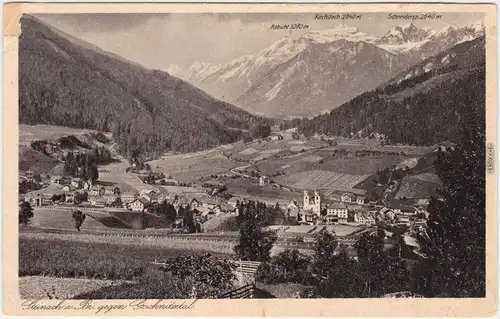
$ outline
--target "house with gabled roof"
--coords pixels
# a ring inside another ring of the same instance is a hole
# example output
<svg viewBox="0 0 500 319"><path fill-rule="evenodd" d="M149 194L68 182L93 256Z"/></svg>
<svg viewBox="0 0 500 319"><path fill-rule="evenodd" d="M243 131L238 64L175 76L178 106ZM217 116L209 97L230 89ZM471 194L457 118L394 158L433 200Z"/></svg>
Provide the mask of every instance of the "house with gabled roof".
<svg viewBox="0 0 500 319"><path fill-rule="evenodd" d="M120 197L123 203L129 203L133 202L136 198L136 193L132 192L128 191L130 192L125 192L120 195Z"/></svg>
<svg viewBox="0 0 500 319"><path fill-rule="evenodd" d="M137 211L141 212L143 211L151 205L150 201L143 197L140 197L130 203L130 207L133 211Z"/></svg>
<svg viewBox="0 0 500 319"><path fill-rule="evenodd" d="M190 203L189 202L190 207L194 208L201 207L202 205L201 201L197 200L199 199L193 198Z"/></svg>

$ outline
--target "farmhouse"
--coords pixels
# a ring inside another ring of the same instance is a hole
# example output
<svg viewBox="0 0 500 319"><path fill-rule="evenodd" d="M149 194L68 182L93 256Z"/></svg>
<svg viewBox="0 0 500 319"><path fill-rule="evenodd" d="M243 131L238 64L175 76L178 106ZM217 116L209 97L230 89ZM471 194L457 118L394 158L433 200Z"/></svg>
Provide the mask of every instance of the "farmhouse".
<svg viewBox="0 0 500 319"><path fill-rule="evenodd" d="M394 203L390 205L390 208L397 214L401 214L410 216L413 215L417 214L417 212L416 208L410 205L406 205L399 203Z"/></svg>
<svg viewBox="0 0 500 319"><path fill-rule="evenodd" d="M106 201L107 204L111 204L115 202L118 197L119 199L119 196L115 195L105 195L100 198L104 201Z"/></svg>
<svg viewBox="0 0 500 319"><path fill-rule="evenodd" d="M74 203L74 199L75 197L74 193L67 193L65 196L65 202L68 203Z"/></svg>
<svg viewBox="0 0 500 319"><path fill-rule="evenodd" d="M268 176L261 176L259 179L259 185L262 186L270 184L270 180Z"/></svg>
<svg viewBox="0 0 500 319"><path fill-rule="evenodd" d="M287 217L293 220L298 220L300 209L297 201L293 200L288 205L286 209L287 215Z"/></svg>
<svg viewBox="0 0 500 319"><path fill-rule="evenodd" d="M61 184L61 175L53 175L50 179L50 183L53 184Z"/></svg>
<svg viewBox="0 0 500 319"><path fill-rule="evenodd" d="M150 202L146 199L142 197L140 197L131 203L130 204L130 208L134 211L138 211L142 212L143 211L148 207L150 206Z"/></svg>
<svg viewBox="0 0 500 319"><path fill-rule="evenodd" d="M94 196L88 199L89 203L93 206L99 207L103 207L107 204L107 200L100 197L96 197Z"/></svg>
<svg viewBox="0 0 500 319"><path fill-rule="evenodd" d="M105 188L101 186L95 185L93 185L90 190L90 195L93 196L103 196L105 193Z"/></svg>
<svg viewBox="0 0 500 319"><path fill-rule="evenodd" d="M366 212L362 211L359 211L354 214L354 221L359 224L364 225L371 225L375 224L375 221L372 215L371 215Z"/></svg>
<svg viewBox="0 0 500 319"><path fill-rule="evenodd" d="M35 175L33 171L29 170L28 170L25 175L27 180L29 181L33 181L34 177L34 175Z"/></svg>
<svg viewBox="0 0 500 319"><path fill-rule="evenodd" d="M66 185L62 187L61 190L65 192L71 192L76 190L77 188L75 186L71 185Z"/></svg>
<svg viewBox="0 0 500 319"><path fill-rule="evenodd" d="M104 194L103 194L100 196L107 195L118 195L120 194L120 190L119 187L115 186L116 187L105 187L104 190Z"/></svg>
<svg viewBox="0 0 500 319"><path fill-rule="evenodd" d="M385 207L384 207L379 211L380 215L381 215L388 219L393 220L395 217L395 212L389 208Z"/></svg>
<svg viewBox="0 0 500 319"><path fill-rule="evenodd" d="M402 215L396 215L396 220L398 224L410 225L410 220L409 216L404 215L400 214Z"/></svg>
<svg viewBox="0 0 500 319"><path fill-rule="evenodd" d="M92 180L86 180L88 181L84 181L82 187L85 190L90 190L92 186Z"/></svg>
<svg viewBox="0 0 500 319"><path fill-rule="evenodd" d="M231 199L227 201L227 204L233 206L231 207L236 208L241 201L240 201L238 197L232 197Z"/></svg>
<svg viewBox="0 0 500 319"><path fill-rule="evenodd" d="M300 222L311 225L315 224L316 221L319 215L318 215L311 211L306 211L301 215L302 221Z"/></svg>
<svg viewBox="0 0 500 319"><path fill-rule="evenodd" d="M81 188L83 186L83 182L81 178L72 178L71 183L72 186L76 188Z"/></svg>
<svg viewBox="0 0 500 319"><path fill-rule="evenodd" d="M365 204L365 200L366 200L364 196L357 196L356 199L356 203L361 205Z"/></svg>
<svg viewBox="0 0 500 319"><path fill-rule="evenodd" d="M341 202L345 202L350 203L355 201L355 195L350 193L345 193L343 194L342 194L341 198Z"/></svg>
<svg viewBox="0 0 500 319"><path fill-rule="evenodd" d="M33 205L38 207L52 205L53 203L52 199L51 201L52 194L38 194L34 197L28 196L25 197L25 201L29 202Z"/></svg>
<svg viewBox="0 0 500 319"><path fill-rule="evenodd" d="M194 208L201 207L202 205L202 203L198 200L195 198L193 198L190 203L189 202L190 207Z"/></svg>
<svg viewBox="0 0 500 319"><path fill-rule="evenodd" d="M135 199L135 193L131 192L125 192L121 194L121 198L122 202L127 203L133 202Z"/></svg>
<svg viewBox="0 0 500 319"><path fill-rule="evenodd" d="M273 135L269 138L274 141L277 140L283 140L283 136L280 134L277 134Z"/></svg>

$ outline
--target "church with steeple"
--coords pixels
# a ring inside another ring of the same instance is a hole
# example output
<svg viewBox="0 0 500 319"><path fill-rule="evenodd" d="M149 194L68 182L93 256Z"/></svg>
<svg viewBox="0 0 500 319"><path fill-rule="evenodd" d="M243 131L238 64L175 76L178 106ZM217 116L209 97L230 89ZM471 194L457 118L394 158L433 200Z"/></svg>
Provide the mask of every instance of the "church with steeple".
<svg viewBox="0 0 500 319"><path fill-rule="evenodd" d="M315 191L313 196L310 196L310 195L308 191L304 191L303 200L303 210L306 211L311 211L318 216L320 216L321 208L321 197L318 191Z"/></svg>

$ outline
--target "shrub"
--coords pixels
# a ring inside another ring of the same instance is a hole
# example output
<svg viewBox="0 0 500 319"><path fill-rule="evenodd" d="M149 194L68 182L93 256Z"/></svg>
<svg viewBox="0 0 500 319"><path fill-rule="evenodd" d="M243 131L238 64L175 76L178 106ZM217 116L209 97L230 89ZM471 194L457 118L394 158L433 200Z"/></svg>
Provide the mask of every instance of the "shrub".
<svg viewBox="0 0 500 319"><path fill-rule="evenodd" d="M308 269L309 269L311 258L302 254L297 249L291 250L287 249L276 256L268 263L263 263L257 274L259 280L269 284L286 282L290 282L302 284L307 284L312 281L312 277Z"/></svg>
<svg viewBox="0 0 500 319"><path fill-rule="evenodd" d="M182 280L188 280L194 283L193 290L193 297L198 298L215 298L224 293L232 289L236 278L233 272L235 266L227 260L216 257L210 254L198 255L200 256L190 255L173 257L164 261L165 265L160 267L163 271L177 277Z"/></svg>

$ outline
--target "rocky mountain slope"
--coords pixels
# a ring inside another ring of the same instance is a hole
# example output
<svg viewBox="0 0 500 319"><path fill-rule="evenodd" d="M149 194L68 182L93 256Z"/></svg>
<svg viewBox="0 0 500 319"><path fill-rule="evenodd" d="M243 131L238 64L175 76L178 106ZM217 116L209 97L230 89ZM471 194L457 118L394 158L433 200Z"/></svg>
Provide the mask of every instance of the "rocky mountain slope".
<svg viewBox="0 0 500 319"><path fill-rule="evenodd" d="M375 88L410 66L462 42L474 39L484 34L482 25L474 25L463 27L454 27L450 26L440 30L422 29L413 24L408 24L395 27L382 37L375 37L351 27L340 27L328 30L310 31L297 38L287 37L278 41L256 54L242 57L221 65L197 62L185 71L174 65L167 68L172 73L198 86L217 97L226 101L232 102L252 112L276 117L295 116L311 116L339 105L366 91Z"/></svg>

